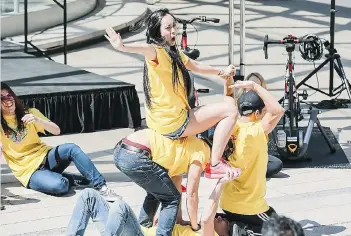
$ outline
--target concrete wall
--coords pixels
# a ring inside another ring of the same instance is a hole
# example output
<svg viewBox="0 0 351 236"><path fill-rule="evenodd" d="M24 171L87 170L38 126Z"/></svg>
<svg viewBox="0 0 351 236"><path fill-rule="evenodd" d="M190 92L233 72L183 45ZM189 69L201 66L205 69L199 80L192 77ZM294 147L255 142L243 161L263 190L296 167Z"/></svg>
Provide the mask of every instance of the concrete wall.
<svg viewBox="0 0 351 236"><path fill-rule="evenodd" d="M63 23L63 9L61 8L53 2L52 4L34 7L28 9L28 33L39 31ZM7 13L2 14L1 19L1 39L14 36L20 35L24 35L24 12L19 13L21 14ZM68 21L76 19L81 17L91 12L95 8L97 0L67 0L67 19ZM64 3L62 0L58 2Z"/></svg>

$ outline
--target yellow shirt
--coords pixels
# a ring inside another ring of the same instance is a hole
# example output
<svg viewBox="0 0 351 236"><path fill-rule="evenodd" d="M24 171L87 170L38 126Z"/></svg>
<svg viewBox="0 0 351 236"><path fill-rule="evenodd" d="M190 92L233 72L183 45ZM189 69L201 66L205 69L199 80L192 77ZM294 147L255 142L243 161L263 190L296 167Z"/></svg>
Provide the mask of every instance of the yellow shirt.
<svg viewBox="0 0 351 236"><path fill-rule="evenodd" d="M146 115L146 121L149 128L153 129L161 134L167 134L175 131L181 127L187 118L187 112L190 108L187 98L187 93L184 87L183 77L179 67L178 71L180 83L174 90L172 83L172 66L171 59L164 48L154 46L157 54L157 63L146 59L146 65L147 63L151 100L151 110L145 105ZM184 53L179 50L180 56L185 66L188 63L189 59Z"/></svg>
<svg viewBox="0 0 351 236"><path fill-rule="evenodd" d="M266 189L266 174L268 159L268 151L267 136L266 136L261 122L253 122L245 123L238 121L233 133L236 138L235 143L235 151L229 158L230 165L242 169L242 175L238 178L225 184L221 198L220 207L225 210L233 213L247 215L252 215L261 213L267 211L269 208L265 199Z"/></svg>
<svg viewBox="0 0 351 236"><path fill-rule="evenodd" d="M190 226L184 226L177 224L174 227L172 234L172 236L201 236L201 232L194 232L191 228ZM155 236L157 227L146 228L141 226L143 232L145 236ZM214 232L214 236L218 236L218 234Z"/></svg>
<svg viewBox="0 0 351 236"><path fill-rule="evenodd" d="M210 149L206 143L200 139L192 136L187 137L174 140L168 138L158 133L154 130L148 129L148 137L149 139L152 158L153 161L167 169L169 176L175 176L187 173L190 165L192 163L195 161L199 161L202 165L204 170L206 163L208 163L210 159Z"/></svg>
<svg viewBox="0 0 351 236"><path fill-rule="evenodd" d="M27 186L31 176L43 162L48 152L52 147L48 146L39 139L38 132L45 133L44 127L33 122L25 126L25 130L18 132L16 136L16 134L5 135L4 131L1 127L1 139L3 146L3 153L9 167L12 171L15 177L25 186ZM4 118L7 122L9 127L17 131L17 121L15 115L11 116L5 116L4 114ZM34 108L29 109L29 113L46 120L48 120L41 112Z"/></svg>

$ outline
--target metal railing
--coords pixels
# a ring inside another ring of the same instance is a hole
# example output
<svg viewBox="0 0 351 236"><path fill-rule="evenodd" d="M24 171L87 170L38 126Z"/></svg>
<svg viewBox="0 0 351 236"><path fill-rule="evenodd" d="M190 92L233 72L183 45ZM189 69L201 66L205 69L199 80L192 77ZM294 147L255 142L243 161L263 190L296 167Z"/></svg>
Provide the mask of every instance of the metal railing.
<svg viewBox="0 0 351 236"><path fill-rule="evenodd" d="M245 74L245 43L246 39L245 22L245 0L240 0L240 75L236 75L239 76L244 76ZM229 64L234 64L234 32L235 28L234 23L234 0L229 0Z"/></svg>
<svg viewBox="0 0 351 236"><path fill-rule="evenodd" d="M53 59L49 56L43 51L37 47L30 41L28 41L28 0L24 0L24 34L25 38L24 47L24 52L28 54L28 45L35 49L37 53L41 56L43 56L51 60ZM67 0L64 0L62 4L56 0L52 0L63 10L63 33L64 45L63 49L64 57L64 64L67 64Z"/></svg>

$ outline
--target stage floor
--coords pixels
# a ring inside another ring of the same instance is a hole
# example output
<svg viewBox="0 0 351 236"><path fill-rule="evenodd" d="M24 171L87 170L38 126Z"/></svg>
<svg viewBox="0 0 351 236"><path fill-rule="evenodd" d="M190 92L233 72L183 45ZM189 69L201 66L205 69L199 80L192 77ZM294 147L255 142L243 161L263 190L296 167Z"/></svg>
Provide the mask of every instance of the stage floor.
<svg viewBox="0 0 351 236"><path fill-rule="evenodd" d="M52 120L65 128L62 133L90 132L104 129L121 128L133 128L140 126L140 106L138 96L134 85L91 73L90 72L55 62L44 58L38 58L34 56L23 52L23 47L7 42L1 41L1 80L7 83L24 102L28 106L37 108Z"/></svg>

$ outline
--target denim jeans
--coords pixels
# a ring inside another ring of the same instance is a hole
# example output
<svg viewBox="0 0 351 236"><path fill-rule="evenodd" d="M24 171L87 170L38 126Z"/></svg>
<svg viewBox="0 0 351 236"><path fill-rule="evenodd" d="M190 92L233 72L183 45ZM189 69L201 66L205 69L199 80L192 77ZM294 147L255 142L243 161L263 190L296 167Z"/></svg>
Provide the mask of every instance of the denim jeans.
<svg viewBox="0 0 351 236"><path fill-rule="evenodd" d="M184 122L176 131L166 134L162 135L170 139L176 140L174 139L180 139L187 127L190 121L190 115L188 110L186 120Z"/></svg>
<svg viewBox="0 0 351 236"><path fill-rule="evenodd" d="M148 156L148 151L140 149L140 152L134 152L122 147L119 143L114 152L114 158L115 164L119 170L128 176L133 181L145 190L148 194L143 204L139 217L139 222L142 226L151 227L157 208L155 204L161 203L161 208L156 235L159 236L171 236L175 223L181 196L179 192L169 176L166 169L152 161ZM148 196L153 196L152 198L148 198Z"/></svg>
<svg viewBox="0 0 351 236"><path fill-rule="evenodd" d="M268 155L268 163L267 168L266 177L270 177L278 173L282 170L283 166L283 165L282 161L278 158L274 156L270 155Z"/></svg>
<svg viewBox="0 0 351 236"><path fill-rule="evenodd" d="M72 160L80 173L92 183L94 187L98 189L105 184L105 179L101 174L96 168L88 156L81 150L79 146L69 143L68 143L52 148L48 153L46 159L46 164L34 172L31 177L28 186L29 188L37 191L54 195L62 195L67 193L70 188L70 184L68 178L63 175L66 175L61 173L71 164Z"/></svg>
<svg viewBox="0 0 351 236"><path fill-rule="evenodd" d="M68 236L83 236L90 218L96 225L98 230L102 236L142 236L144 235L137 220L137 219L129 205L121 199L117 200L110 206L106 200L100 195L100 193L93 189L84 189L79 196L67 229L66 234Z"/></svg>

